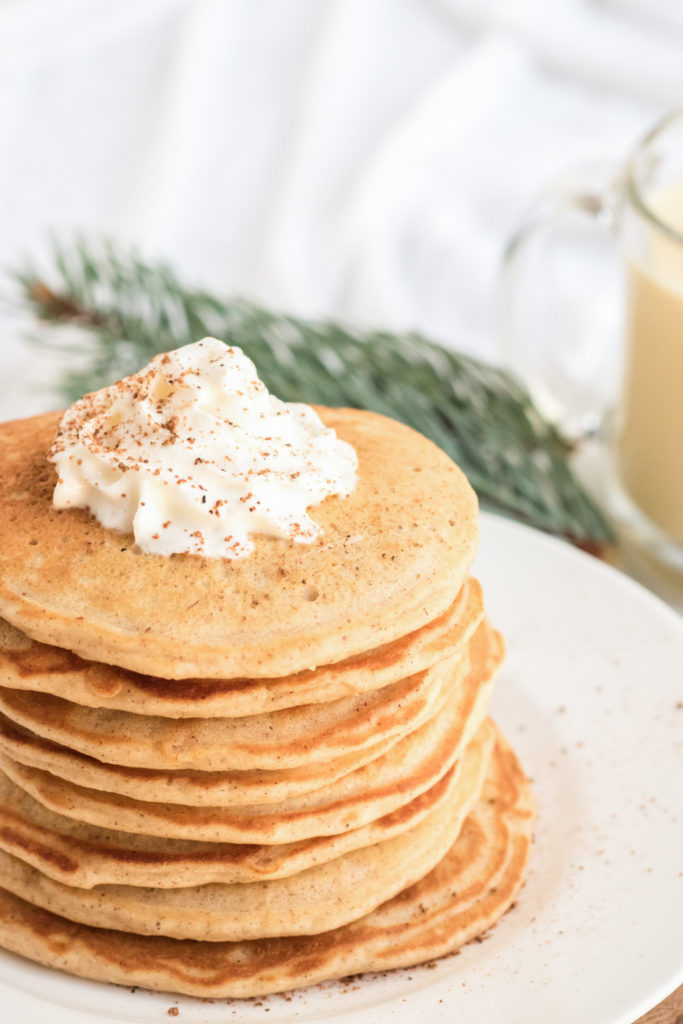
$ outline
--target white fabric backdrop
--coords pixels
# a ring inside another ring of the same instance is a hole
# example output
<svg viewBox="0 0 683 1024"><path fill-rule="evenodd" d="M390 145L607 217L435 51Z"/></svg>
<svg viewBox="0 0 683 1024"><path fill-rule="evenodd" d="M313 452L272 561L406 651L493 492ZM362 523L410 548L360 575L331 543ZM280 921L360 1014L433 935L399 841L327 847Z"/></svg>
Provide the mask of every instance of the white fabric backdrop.
<svg viewBox="0 0 683 1024"><path fill-rule="evenodd" d="M193 280L222 290L244 292L305 315L332 314L375 326L416 327L455 347L498 358L491 302L503 242L532 196L566 165L590 157L622 158L645 127L683 97L683 18L677 0L320 0L0 0L0 268L45 251L47 229L104 231L168 258ZM16 317L5 313L0 358L0 419L55 405L47 386L55 375L55 362L24 345Z"/></svg>

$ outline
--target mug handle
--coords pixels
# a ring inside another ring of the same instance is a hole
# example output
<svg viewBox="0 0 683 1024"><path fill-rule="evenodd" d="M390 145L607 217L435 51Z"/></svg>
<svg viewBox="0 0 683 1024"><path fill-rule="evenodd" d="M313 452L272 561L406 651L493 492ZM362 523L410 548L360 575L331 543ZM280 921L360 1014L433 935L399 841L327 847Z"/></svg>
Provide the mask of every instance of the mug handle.
<svg viewBox="0 0 683 1024"><path fill-rule="evenodd" d="M621 189L613 164L593 162L578 166L543 192L505 247L500 268L496 307L497 327L503 361L524 379L537 405L571 441L601 433L617 400L621 343L621 275L613 244L611 259L605 260L604 243L618 226ZM547 247L553 236L562 231L582 238L580 257L569 275L559 273L553 290L550 281L556 262ZM602 280L598 302L576 295L578 280L586 288L597 276ZM585 240L592 238L593 275L586 266ZM602 267L595 263L597 239L602 250ZM534 283L535 301L524 290L530 281Z"/></svg>

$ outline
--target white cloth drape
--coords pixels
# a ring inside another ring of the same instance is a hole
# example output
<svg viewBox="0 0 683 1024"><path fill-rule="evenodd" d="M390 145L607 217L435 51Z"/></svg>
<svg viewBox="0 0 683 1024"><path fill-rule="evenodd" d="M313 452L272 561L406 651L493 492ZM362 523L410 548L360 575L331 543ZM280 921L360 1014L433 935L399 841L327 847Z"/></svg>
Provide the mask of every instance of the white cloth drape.
<svg viewBox="0 0 683 1024"><path fill-rule="evenodd" d="M331 314L374 326L419 328L448 344L496 359L492 298L502 245L529 199L564 166L589 157L620 159L654 118L683 99L683 22L662 0L330 0L0 0L0 267L20 263L25 255L45 253L48 229L67 235L76 228L136 241L145 253L167 257L190 279L225 292L240 291L303 314ZM58 367L21 341L21 324L5 313L0 358L0 418L28 413L55 403L47 389Z"/></svg>

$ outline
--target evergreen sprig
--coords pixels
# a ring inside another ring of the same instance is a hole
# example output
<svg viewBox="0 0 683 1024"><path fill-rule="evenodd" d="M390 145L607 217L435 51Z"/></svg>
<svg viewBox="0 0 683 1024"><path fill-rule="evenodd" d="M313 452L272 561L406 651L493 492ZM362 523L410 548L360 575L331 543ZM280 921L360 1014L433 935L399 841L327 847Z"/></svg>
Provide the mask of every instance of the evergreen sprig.
<svg viewBox="0 0 683 1024"><path fill-rule="evenodd" d="M89 331L86 361L67 371L60 388L68 401L141 368L152 356L211 334L243 349L254 362L267 387L284 400L368 408L402 420L439 444L465 470L483 505L599 552L613 541L613 534L602 514L578 482L569 465L570 445L534 406L525 387L507 371L448 350L415 333L361 332L334 322L315 322L271 311L242 298L223 299L202 290L186 286L168 265L148 262L110 242L92 242L80 238L69 244L54 242L54 265L47 277L34 268L12 275L20 282L24 299L41 321L79 326ZM50 343L60 343L53 331Z"/></svg>

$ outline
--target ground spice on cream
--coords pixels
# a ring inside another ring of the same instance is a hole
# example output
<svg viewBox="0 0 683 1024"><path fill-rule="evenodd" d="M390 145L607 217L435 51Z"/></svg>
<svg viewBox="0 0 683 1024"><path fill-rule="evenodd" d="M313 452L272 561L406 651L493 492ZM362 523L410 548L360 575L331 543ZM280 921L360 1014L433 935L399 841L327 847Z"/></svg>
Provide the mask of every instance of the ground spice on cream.
<svg viewBox="0 0 683 1024"><path fill-rule="evenodd" d="M97 392L86 395L65 412L49 457L59 472L53 500L58 509L86 508L107 528L133 534L142 551L159 554L188 553L231 559L247 556L252 549L251 535L262 534L304 543L314 540L321 530L306 511L331 495L348 496L356 484L357 459L354 449L323 424L316 412L307 405L283 402L271 394L258 377L254 365L239 348L208 338L156 357L139 372Z"/></svg>

